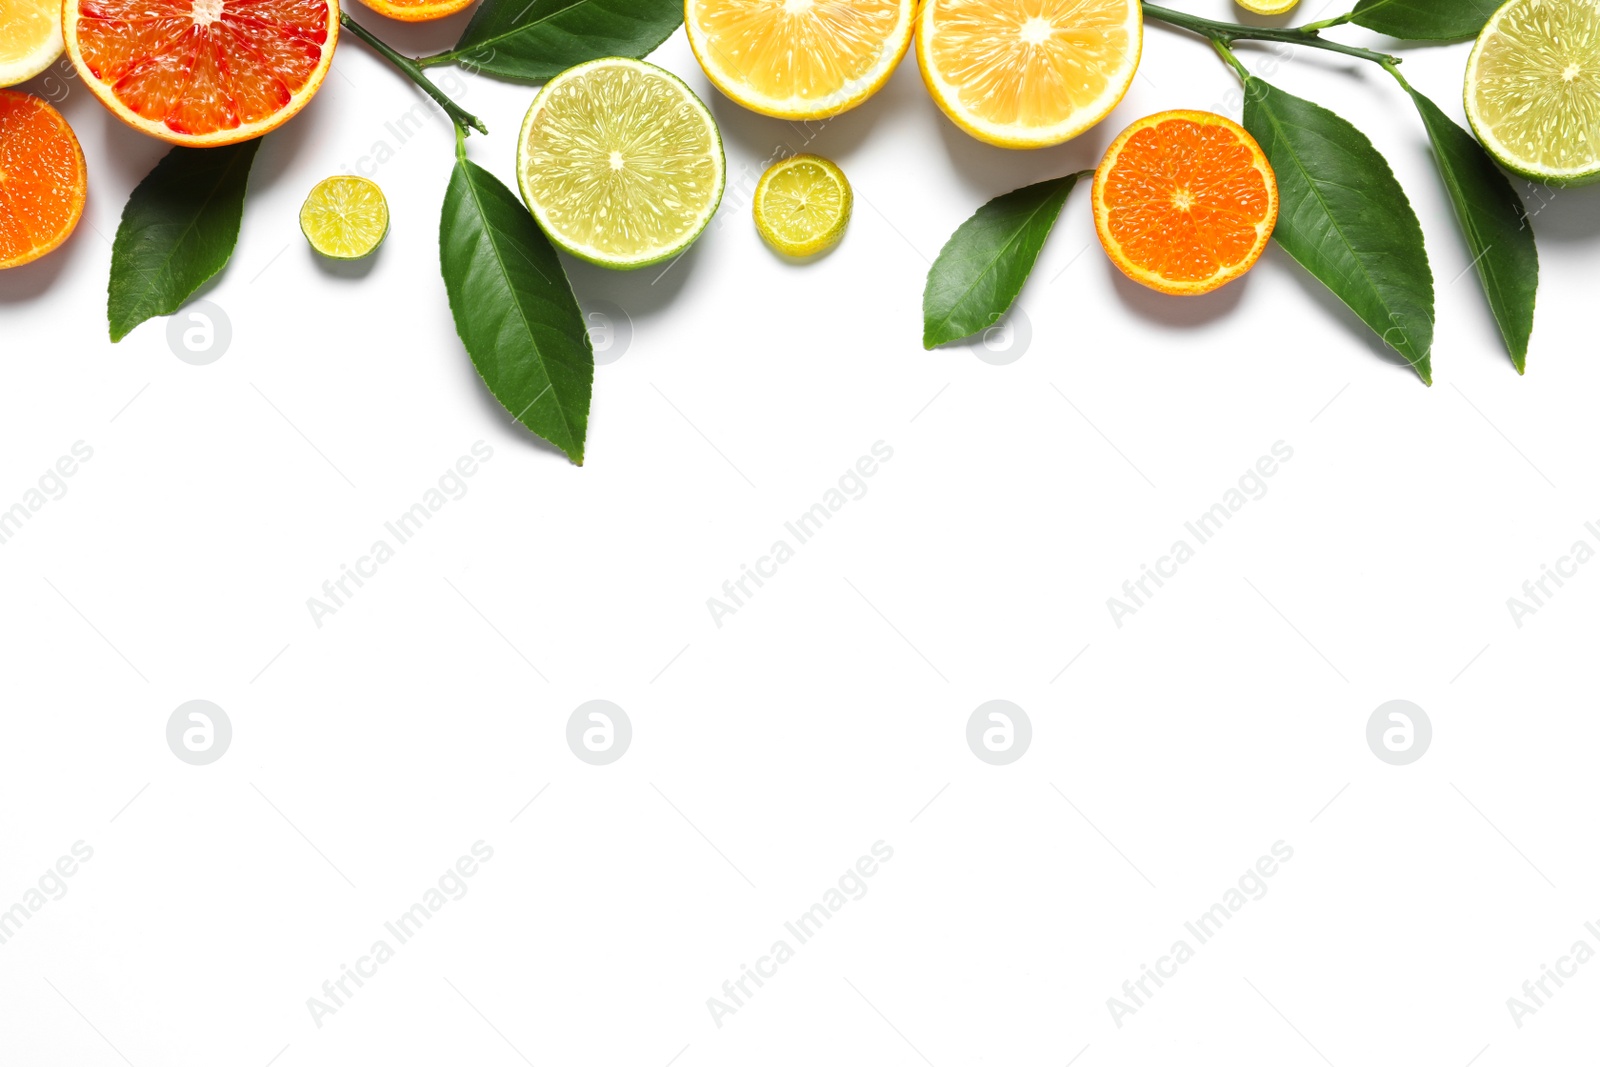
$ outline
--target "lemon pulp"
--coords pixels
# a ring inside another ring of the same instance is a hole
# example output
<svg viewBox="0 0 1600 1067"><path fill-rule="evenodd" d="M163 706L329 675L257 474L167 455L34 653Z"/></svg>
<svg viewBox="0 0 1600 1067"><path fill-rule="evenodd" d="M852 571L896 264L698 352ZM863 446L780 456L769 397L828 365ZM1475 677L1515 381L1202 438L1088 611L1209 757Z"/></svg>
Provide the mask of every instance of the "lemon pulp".
<svg viewBox="0 0 1600 1067"><path fill-rule="evenodd" d="M1059 144L1080 134L1104 118L1124 96L1135 74L1142 47L1142 12L1138 0L924 0L917 36L918 56L929 91L946 114L970 135L1003 147L1028 148Z"/></svg>
<svg viewBox="0 0 1600 1067"><path fill-rule="evenodd" d="M759 232L778 252L797 257L815 255L838 243L848 225L853 205L853 194L844 173L832 162L814 155L802 155L778 162L763 175L754 194L753 211Z"/></svg>
<svg viewBox="0 0 1600 1067"><path fill-rule="evenodd" d="M909 47L915 11L914 0L687 0L686 25L690 43L707 76L725 94L743 106L776 117L806 119L828 117L858 105L883 86Z"/></svg>
<svg viewBox="0 0 1600 1067"><path fill-rule="evenodd" d="M384 241L389 225L389 213L386 198L377 184L365 178L345 175L325 178L314 187L301 208L300 221L302 231L315 251L331 259L359 259L371 254Z"/></svg>
<svg viewBox="0 0 1600 1067"><path fill-rule="evenodd" d="M50 0L0 0L0 87L19 84L40 73L62 54L64 47L61 25L61 5Z"/></svg>

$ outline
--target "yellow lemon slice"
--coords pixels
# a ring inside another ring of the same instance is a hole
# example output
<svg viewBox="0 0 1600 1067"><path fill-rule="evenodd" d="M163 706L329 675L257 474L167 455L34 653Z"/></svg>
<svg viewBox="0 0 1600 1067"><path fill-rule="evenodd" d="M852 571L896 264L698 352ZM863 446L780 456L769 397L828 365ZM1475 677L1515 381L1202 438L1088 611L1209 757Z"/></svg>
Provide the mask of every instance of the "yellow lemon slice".
<svg viewBox="0 0 1600 1067"><path fill-rule="evenodd" d="M324 256L336 259L358 259L369 255L381 245L389 229L389 212L386 199L377 183L357 176L335 176L323 180L314 187L302 206L299 218L302 231L315 251Z"/></svg>
<svg viewBox="0 0 1600 1067"><path fill-rule="evenodd" d="M1142 48L1142 14L1139 0L924 0L916 35L918 60L929 91L942 110L962 129L986 143L1012 148L1037 148L1066 142L1099 122L1120 102L1135 76Z"/></svg>
<svg viewBox="0 0 1600 1067"><path fill-rule="evenodd" d="M805 120L829 117L856 107L883 87L909 48L915 16L916 0L685 0L685 22L689 43L710 81L729 98L748 109L774 117Z"/></svg>
<svg viewBox="0 0 1600 1067"><path fill-rule="evenodd" d="M1287 13L1297 6L1299 0L1236 0L1237 5L1247 11L1260 15L1279 15Z"/></svg>
<svg viewBox="0 0 1600 1067"><path fill-rule="evenodd" d="M62 54L64 47L62 28L62 4L53 0L0 0L0 87L16 85L42 72Z"/></svg>
<svg viewBox="0 0 1600 1067"><path fill-rule="evenodd" d="M760 179L753 198L753 211L758 231L773 248L789 256L804 257L813 256L834 246L842 237L851 217L853 202L852 190L843 172L831 161L815 155L799 155L776 163Z"/></svg>

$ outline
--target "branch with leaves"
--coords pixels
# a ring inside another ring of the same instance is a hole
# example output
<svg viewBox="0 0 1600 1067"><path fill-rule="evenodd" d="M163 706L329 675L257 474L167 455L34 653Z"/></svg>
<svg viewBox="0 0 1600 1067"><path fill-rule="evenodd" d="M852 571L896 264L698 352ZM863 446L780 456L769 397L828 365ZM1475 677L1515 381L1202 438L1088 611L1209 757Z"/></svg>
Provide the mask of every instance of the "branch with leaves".
<svg viewBox="0 0 1600 1067"><path fill-rule="evenodd" d="M1332 111L1284 92L1250 73L1233 53L1239 41L1285 43L1354 57L1381 67L1412 100L1432 143L1434 158L1493 313L1517 371L1524 371L1537 288L1538 256L1522 201L1476 139L1405 81L1395 56L1326 38L1324 32L1349 23L1409 40L1448 41L1476 35L1493 12L1497 0L1363 0L1346 15L1297 28L1262 28L1215 21L1144 2L1145 19L1204 38L1239 77L1245 89L1244 123L1277 173L1281 208L1273 238L1429 382L1434 320L1434 287L1420 224L1393 172L1365 135ZM468 136L487 127L430 80L429 70L445 64L514 81L540 83L580 63L609 56L644 58L683 23L682 0L484 0L453 48L426 57L406 57L345 13L339 24L419 88L449 117L456 131L454 169L444 194L440 226L440 264L458 334L488 389L519 422L582 464L595 361L586 324L560 256L515 194L467 156ZM134 188L114 243L108 298L110 337L118 341L147 319L175 312L228 263L246 207L249 170L261 142L249 141L224 148L175 148ZM987 203L951 237L929 274L924 299L924 344L930 348L968 337L1000 322L1019 294L1072 190L1088 171L1019 189Z"/></svg>
<svg viewBox="0 0 1600 1067"><path fill-rule="evenodd" d="M488 128L440 89L424 72L444 64L520 82L540 83L577 64L612 56L642 58L657 49L683 22L682 0L484 0L453 49L414 59L398 52L344 12L340 27L363 42L445 111L456 129L456 163L444 195L440 227L440 264L458 334L488 389L522 425L561 449L575 463L582 464L594 372L594 358L587 325L559 256L517 196L489 172L466 158L466 136ZM249 171L261 141L253 140L222 148L173 148L136 187L124 211L114 245L108 300L108 319L112 341L119 341L147 319L174 313L227 264L236 244L245 207Z"/></svg>
<svg viewBox="0 0 1600 1067"><path fill-rule="evenodd" d="M1393 171L1365 134L1331 110L1283 91L1250 73L1233 53L1237 41L1275 42L1323 50L1372 62L1387 72L1414 103L1429 138L1435 164L1508 353L1519 374L1525 371L1538 285L1538 251L1524 205L1509 180L1475 138L1406 81L1394 56L1328 39L1322 32L1350 23L1407 41L1455 41L1477 36L1497 6L1496 0L1363 0L1350 13L1297 28L1252 27L1202 18L1145 2L1145 19L1205 38L1240 79L1244 90L1244 126L1260 144L1277 176L1281 206L1273 240L1331 291L1430 385L1434 318L1434 286L1421 226ZM1086 171L1005 194L981 208L946 244L929 273L924 296L924 346L930 348L967 338L999 323L1018 296L1069 193Z"/></svg>

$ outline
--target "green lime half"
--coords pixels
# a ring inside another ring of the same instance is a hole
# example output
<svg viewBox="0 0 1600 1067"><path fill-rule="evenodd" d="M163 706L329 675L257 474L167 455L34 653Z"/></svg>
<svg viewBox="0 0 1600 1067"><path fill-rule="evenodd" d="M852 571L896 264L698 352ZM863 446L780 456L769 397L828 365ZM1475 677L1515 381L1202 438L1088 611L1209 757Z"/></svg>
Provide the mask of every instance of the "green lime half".
<svg viewBox="0 0 1600 1067"><path fill-rule="evenodd" d="M1578 185L1600 180L1600 0L1510 0L1491 17L1478 39L1466 68L1465 111L1481 143L1505 168L1533 180L1554 185Z"/></svg>
<svg viewBox="0 0 1600 1067"><path fill-rule="evenodd" d="M313 188L302 206L299 217L302 231L315 251L329 258L349 260L367 257L380 246L388 232L389 214L387 203L380 187L370 180L355 176L341 175L324 179Z"/></svg>
<svg viewBox="0 0 1600 1067"><path fill-rule="evenodd" d="M528 110L518 141L517 170L523 199L553 243L575 256L612 269L636 269L671 258L693 244L715 214L725 187L726 167L720 134L708 109L680 79L654 65L625 58L607 58L580 64L548 82Z"/></svg>

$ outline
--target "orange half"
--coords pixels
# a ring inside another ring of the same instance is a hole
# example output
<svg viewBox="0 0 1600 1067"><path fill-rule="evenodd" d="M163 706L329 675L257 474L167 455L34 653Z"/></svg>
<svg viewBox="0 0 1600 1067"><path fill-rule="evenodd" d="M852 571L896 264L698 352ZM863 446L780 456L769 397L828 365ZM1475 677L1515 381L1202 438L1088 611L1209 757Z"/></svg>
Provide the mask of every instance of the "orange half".
<svg viewBox="0 0 1600 1067"><path fill-rule="evenodd" d="M1207 111L1166 111L1134 122L1111 144L1094 177L1093 196L1096 229L1109 258L1132 280L1170 295L1200 295L1213 291L1250 271L1272 235L1279 211L1276 176L1257 142L1240 124Z"/></svg>
<svg viewBox="0 0 1600 1067"><path fill-rule="evenodd" d="M84 212L87 184L85 160L76 137L60 113L42 99L19 92L0 90L0 270L30 263L60 246L69 237Z"/></svg>
<svg viewBox="0 0 1600 1067"><path fill-rule="evenodd" d="M68 54L91 91L122 121L146 134L193 148L221 146L259 137L276 128L305 106L321 85L330 66L338 33L338 0L64 0L63 29Z"/></svg>

